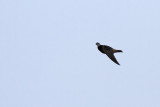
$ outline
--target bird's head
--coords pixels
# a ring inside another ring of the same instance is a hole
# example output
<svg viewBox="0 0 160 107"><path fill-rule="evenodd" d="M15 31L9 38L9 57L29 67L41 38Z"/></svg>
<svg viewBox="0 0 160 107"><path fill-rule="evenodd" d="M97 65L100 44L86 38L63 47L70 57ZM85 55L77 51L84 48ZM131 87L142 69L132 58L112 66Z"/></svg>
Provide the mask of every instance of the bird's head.
<svg viewBox="0 0 160 107"><path fill-rule="evenodd" d="M97 42L96 45L99 46L100 46L100 43Z"/></svg>

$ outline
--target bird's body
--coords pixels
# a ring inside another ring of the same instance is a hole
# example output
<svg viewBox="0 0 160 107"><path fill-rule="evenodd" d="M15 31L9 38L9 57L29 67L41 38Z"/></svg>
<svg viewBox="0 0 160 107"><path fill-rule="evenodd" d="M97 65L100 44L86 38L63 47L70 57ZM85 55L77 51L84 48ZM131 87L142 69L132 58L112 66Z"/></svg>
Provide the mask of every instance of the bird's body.
<svg viewBox="0 0 160 107"><path fill-rule="evenodd" d="M98 50L103 53L105 54L104 48L107 50L111 50L111 47L103 45L99 45L101 46L98 46Z"/></svg>
<svg viewBox="0 0 160 107"><path fill-rule="evenodd" d="M114 56L114 53L118 52L122 52L122 50L117 50L112 48L112 47L105 45L100 45L100 43L96 43L98 50L104 54L105 54L114 62L119 65L120 65Z"/></svg>

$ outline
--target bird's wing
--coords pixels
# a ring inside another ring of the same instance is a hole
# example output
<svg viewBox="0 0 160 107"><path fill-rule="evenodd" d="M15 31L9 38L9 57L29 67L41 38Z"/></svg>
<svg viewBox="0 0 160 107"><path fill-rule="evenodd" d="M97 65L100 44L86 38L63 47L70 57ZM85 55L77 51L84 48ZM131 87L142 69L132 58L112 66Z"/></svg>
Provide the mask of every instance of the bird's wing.
<svg viewBox="0 0 160 107"><path fill-rule="evenodd" d="M103 50L108 57L114 62L119 65L120 65L116 59L114 55L112 50L108 50L104 49Z"/></svg>

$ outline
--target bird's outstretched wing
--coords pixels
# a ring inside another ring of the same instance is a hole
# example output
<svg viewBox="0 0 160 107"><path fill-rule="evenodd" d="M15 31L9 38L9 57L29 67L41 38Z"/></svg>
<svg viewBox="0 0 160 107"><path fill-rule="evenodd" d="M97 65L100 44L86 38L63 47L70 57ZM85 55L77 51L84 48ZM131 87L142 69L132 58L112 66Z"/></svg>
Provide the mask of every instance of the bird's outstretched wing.
<svg viewBox="0 0 160 107"><path fill-rule="evenodd" d="M116 59L115 57L112 49L111 50L107 50L104 48L103 50L108 57L114 62L119 65L120 65Z"/></svg>

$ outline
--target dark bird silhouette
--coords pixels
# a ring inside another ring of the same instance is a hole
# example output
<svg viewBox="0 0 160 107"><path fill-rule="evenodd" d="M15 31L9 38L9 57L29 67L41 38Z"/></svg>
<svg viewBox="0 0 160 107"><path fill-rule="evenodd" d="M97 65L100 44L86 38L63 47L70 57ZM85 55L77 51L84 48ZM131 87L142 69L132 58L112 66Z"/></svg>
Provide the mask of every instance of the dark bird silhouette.
<svg viewBox="0 0 160 107"><path fill-rule="evenodd" d="M122 50L118 50L106 45L101 45L101 44L97 42L96 44L99 51L103 53L104 54L105 54L114 62L119 65L120 65L116 59L114 55L114 53L118 52L122 52Z"/></svg>

